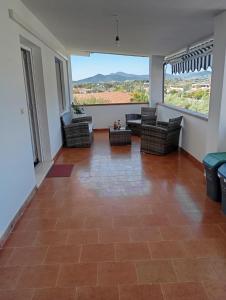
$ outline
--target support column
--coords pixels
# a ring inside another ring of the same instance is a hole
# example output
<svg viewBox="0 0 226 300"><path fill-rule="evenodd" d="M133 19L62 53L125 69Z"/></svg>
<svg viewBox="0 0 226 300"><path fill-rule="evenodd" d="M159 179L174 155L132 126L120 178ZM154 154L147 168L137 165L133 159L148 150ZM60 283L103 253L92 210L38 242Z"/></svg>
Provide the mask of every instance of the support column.
<svg viewBox="0 0 226 300"><path fill-rule="evenodd" d="M151 107L155 107L157 102L163 102L163 92L164 86L163 88L164 82L164 72L163 65L164 57L162 56L152 55L149 60L149 82L150 80L149 104Z"/></svg>
<svg viewBox="0 0 226 300"><path fill-rule="evenodd" d="M225 12L215 18L214 39L213 64L212 70L211 91L208 125L207 128L207 139L206 152L226 151L226 36L225 32L226 24L226 12Z"/></svg>

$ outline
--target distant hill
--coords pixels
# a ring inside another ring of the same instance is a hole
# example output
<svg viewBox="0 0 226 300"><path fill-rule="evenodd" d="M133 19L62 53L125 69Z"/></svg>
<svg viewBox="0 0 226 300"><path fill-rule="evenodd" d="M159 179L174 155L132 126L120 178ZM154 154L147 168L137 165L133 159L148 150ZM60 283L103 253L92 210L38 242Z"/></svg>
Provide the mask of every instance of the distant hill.
<svg viewBox="0 0 226 300"><path fill-rule="evenodd" d="M199 72L194 72L186 73L178 75L166 74L165 78L168 80L177 79L187 80L198 79L209 78L211 76L211 72L209 71L203 71Z"/></svg>
<svg viewBox="0 0 226 300"><path fill-rule="evenodd" d="M136 80L149 80L149 75L141 75L129 74L122 72L118 72L116 73L112 73L107 75L99 74L96 75L91 77L76 81L72 82L75 84L93 83L97 83L116 82L123 82L129 80L131 81Z"/></svg>

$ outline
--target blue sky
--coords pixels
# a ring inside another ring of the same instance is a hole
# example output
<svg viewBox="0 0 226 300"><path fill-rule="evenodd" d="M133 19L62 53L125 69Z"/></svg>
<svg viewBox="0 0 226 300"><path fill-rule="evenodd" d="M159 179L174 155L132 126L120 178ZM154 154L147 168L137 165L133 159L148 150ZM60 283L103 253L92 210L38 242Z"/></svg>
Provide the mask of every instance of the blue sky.
<svg viewBox="0 0 226 300"><path fill-rule="evenodd" d="M71 56L72 68L72 77L73 81L93 76L100 73L105 75L111 73L119 72L119 71L127 73L136 74L140 75L149 74L149 58L143 57L128 56L105 54L91 54L90 57L78 56Z"/></svg>

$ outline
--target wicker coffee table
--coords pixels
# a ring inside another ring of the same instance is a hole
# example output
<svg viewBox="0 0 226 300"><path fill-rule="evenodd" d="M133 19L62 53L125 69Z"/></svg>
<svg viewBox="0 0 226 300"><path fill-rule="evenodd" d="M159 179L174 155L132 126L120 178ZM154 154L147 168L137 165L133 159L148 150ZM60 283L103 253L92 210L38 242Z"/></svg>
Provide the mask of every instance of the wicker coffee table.
<svg viewBox="0 0 226 300"><path fill-rule="evenodd" d="M119 129L117 129L109 128L109 136L110 144L113 145L124 145L131 144L131 133L132 133L130 129L123 128Z"/></svg>

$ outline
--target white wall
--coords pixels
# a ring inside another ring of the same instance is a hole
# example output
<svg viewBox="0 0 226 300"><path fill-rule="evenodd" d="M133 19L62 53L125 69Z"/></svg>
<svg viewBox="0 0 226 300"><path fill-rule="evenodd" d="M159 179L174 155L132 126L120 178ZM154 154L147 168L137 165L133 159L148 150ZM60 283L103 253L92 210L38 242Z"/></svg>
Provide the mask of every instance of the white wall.
<svg viewBox="0 0 226 300"><path fill-rule="evenodd" d="M141 111L141 107L144 106L149 106L146 104L124 104L120 105L102 105L90 106L86 106L85 109L86 114L91 115L92 115L93 119L94 128L97 129L107 128L110 126L112 126L115 120L120 120L122 125L125 125L125 114L130 113L140 113Z"/></svg>
<svg viewBox="0 0 226 300"><path fill-rule="evenodd" d="M44 82L49 131L51 159L56 154L61 145L59 113L56 84L56 77L54 61L55 53L9 18L8 9L13 9L41 36L50 43L52 47L58 51L64 52L64 48L54 37L23 5L19 0L1 0L0 3L0 100L0 139L1 143L0 152L1 167L0 180L0 239L13 218L24 202L36 185L36 181L34 172L32 152L27 108L21 57L20 48L20 37L22 36L38 46L41 50L44 78Z"/></svg>
<svg viewBox="0 0 226 300"><path fill-rule="evenodd" d="M226 12L225 12L215 17L214 38L213 65L212 77L211 84L211 96L210 101L209 120L208 125L207 146L208 152L226 151L226 113L225 115L226 107L226 36L225 32L226 24Z"/></svg>
<svg viewBox="0 0 226 300"><path fill-rule="evenodd" d="M152 55L149 60L149 65L150 89L149 93L150 93L149 101L151 107L156 107L156 104L162 101L163 97L163 88L164 72L163 67L164 57L162 56Z"/></svg>
<svg viewBox="0 0 226 300"><path fill-rule="evenodd" d="M201 162L206 153L206 143L207 127L208 123L207 119L203 119L174 109L164 105L158 104L158 119L162 121L167 121L171 118L177 117L183 115L183 121L182 126L183 126L181 134L181 147Z"/></svg>

